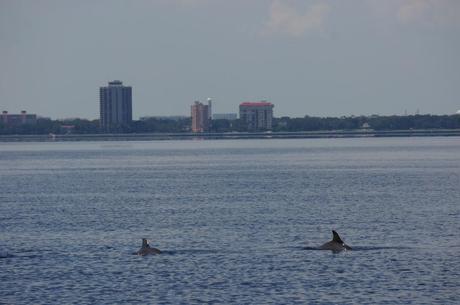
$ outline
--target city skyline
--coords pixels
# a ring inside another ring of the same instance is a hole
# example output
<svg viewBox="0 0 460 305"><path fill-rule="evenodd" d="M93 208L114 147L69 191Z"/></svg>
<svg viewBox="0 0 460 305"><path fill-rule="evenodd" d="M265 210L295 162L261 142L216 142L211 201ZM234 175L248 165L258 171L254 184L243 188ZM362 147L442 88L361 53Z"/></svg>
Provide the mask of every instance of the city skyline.
<svg viewBox="0 0 460 305"><path fill-rule="evenodd" d="M460 59L460 2L453 0L382 1L370 0L352 0L345 3L331 0L277 0L231 1L215 0L93 1L0 1L0 108L16 114L22 110L54 118L78 117L92 119L98 118L97 86L110 80L121 79L135 88L133 114L135 119L145 115L188 115L190 102L200 97L209 96L215 100L215 112L226 113L235 111L235 105L245 101L268 100L277 105L277 116L301 117L305 116L389 115L409 113L452 114L460 109Z"/></svg>
<svg viewBox="0 0 460 305"><path fill-rule="evenodd" d="M434 113L422 112L419 107L416 109L406 109L401 113L390 113L386 114L372 113L355 113L331 115L315 115L310 113L300 114L292 116L288 115L273 115L273 117L280 118L280 117L301 118L306 116L317 117L346 117L369 116L389 116L394 115L399 116L422 115L449 115L460 114L460 109L449 113L438 112ZM137 116L132 115L132 120L142 120L146 118L160 118L162 119L171 118L175 119L180 118L191 117L190 111L183 111L183 113L169 113L165 114L153 113L137 113ZM46 113L32 113L39 118L48 118L54 120L71 120L75 119L94 120L100 120L101 116L100 111L100 99L94 101L97 105L97 113L91 117L83 117L70 114L67 116L57 117L53 117ZM257 101L239 101L232 104L235 108L225 108L230 110L213 113L211 119L225 119L229 120L234 119L238 119L238 108L240 103L257 103ZM16 107L13 109L24 109L20 110L10 111L10 109L3 108L3 112L11 113L32 112L23 107ZM187 107L190 108L190 101L187 101ZM265 99L260 101L266 101ZM214 118L215 114L217 118Z"/></svg>

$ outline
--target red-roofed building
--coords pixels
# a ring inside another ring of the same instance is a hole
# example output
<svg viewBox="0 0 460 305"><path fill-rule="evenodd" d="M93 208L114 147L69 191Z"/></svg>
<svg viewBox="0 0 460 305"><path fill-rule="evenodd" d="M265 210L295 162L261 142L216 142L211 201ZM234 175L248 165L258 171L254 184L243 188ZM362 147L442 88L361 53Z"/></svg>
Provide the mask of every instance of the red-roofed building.
<svg viewBox="0 0 460 305"><path fill-rule="evenodd" d="M251 131L258 130L272 130L273 109L274 105L271 103L264 101L260 102L244 102L239 105L239 109L240 119L247 124L247 128Z"/></svg>

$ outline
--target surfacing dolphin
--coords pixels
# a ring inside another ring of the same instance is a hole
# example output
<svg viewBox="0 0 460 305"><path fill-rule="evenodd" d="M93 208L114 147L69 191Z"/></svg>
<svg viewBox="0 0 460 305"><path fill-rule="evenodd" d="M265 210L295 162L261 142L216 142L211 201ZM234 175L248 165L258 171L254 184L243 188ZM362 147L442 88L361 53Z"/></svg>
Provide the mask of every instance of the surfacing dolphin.
<svg viewBox="0 0 460 305"><path fill-rule="evenodd" d="M344 243L337 232L333 230L332 231L333 235L333 239L319 247L320 250L331 250L334 252L339 252L345 250L352 250L352 248Z"/></svg>
<svg viewBox="0 0 460 305"><path fill-rule="evenodd" d="M149 255L160 254L161 252L159 249L150 247L150 246L147 239L143 238L142 241L142 245L139 251L138 250L135 254L142 256Z"/></svg>

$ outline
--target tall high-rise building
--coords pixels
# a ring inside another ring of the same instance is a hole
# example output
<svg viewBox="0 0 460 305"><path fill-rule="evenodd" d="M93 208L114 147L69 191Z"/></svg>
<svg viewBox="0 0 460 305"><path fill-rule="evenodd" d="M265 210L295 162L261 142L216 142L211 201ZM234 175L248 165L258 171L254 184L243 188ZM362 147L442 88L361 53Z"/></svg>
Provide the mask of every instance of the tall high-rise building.
<svg viewBox="0 0 460 305"><path fill-rule="evenodd" d="M209 105L205 105L199 102L200 101L195 101L195 103L191 106L192 128L192 132L204 132L209 131L210 124L209 113Z"/></svg>
<svg viewBox="0 0 460 305"><path fill-rule="evenodd" d="M247 124L248 130L272 130L273 109L274 105L265 101L259 102L244 102L239 105L239 111L240 119Z"/></svg>
<svg viewBox="0 0 460 305"><path fill-rule="evenodd" d="M110 81L107 87L100 87L100 127L106 131L110 131L125 125L129 125L132 121L132 87L123 86L122 82L118 80Z"/></svg>

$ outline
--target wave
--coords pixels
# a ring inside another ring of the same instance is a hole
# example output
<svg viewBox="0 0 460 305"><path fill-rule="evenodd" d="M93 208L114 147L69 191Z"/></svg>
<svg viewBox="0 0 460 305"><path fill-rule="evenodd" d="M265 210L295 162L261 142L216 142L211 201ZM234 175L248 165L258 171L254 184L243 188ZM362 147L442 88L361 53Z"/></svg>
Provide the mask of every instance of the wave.
<svg viewBox="0 0 460 305"><path fill-rule="evenodd" d="M388 250L404 250L411 249L410 247L400 246L351 246L352 250L350 251L369 251ZM308 247L302 247L301 250L318 251L331 251L329 250L325 250L321 249L318 247L312 247L306 246Z"/></svg>
<svg viewBox="0 0 460 305"><path fill-rule="evenodd" d="M218 250L202 249L181 249L179 250L161 250L161 254L159 255L185 255L183 254L192 255L199 255L216 254L222 252ZM137 252L133 252L132 254L137 255Z"/></svg>

